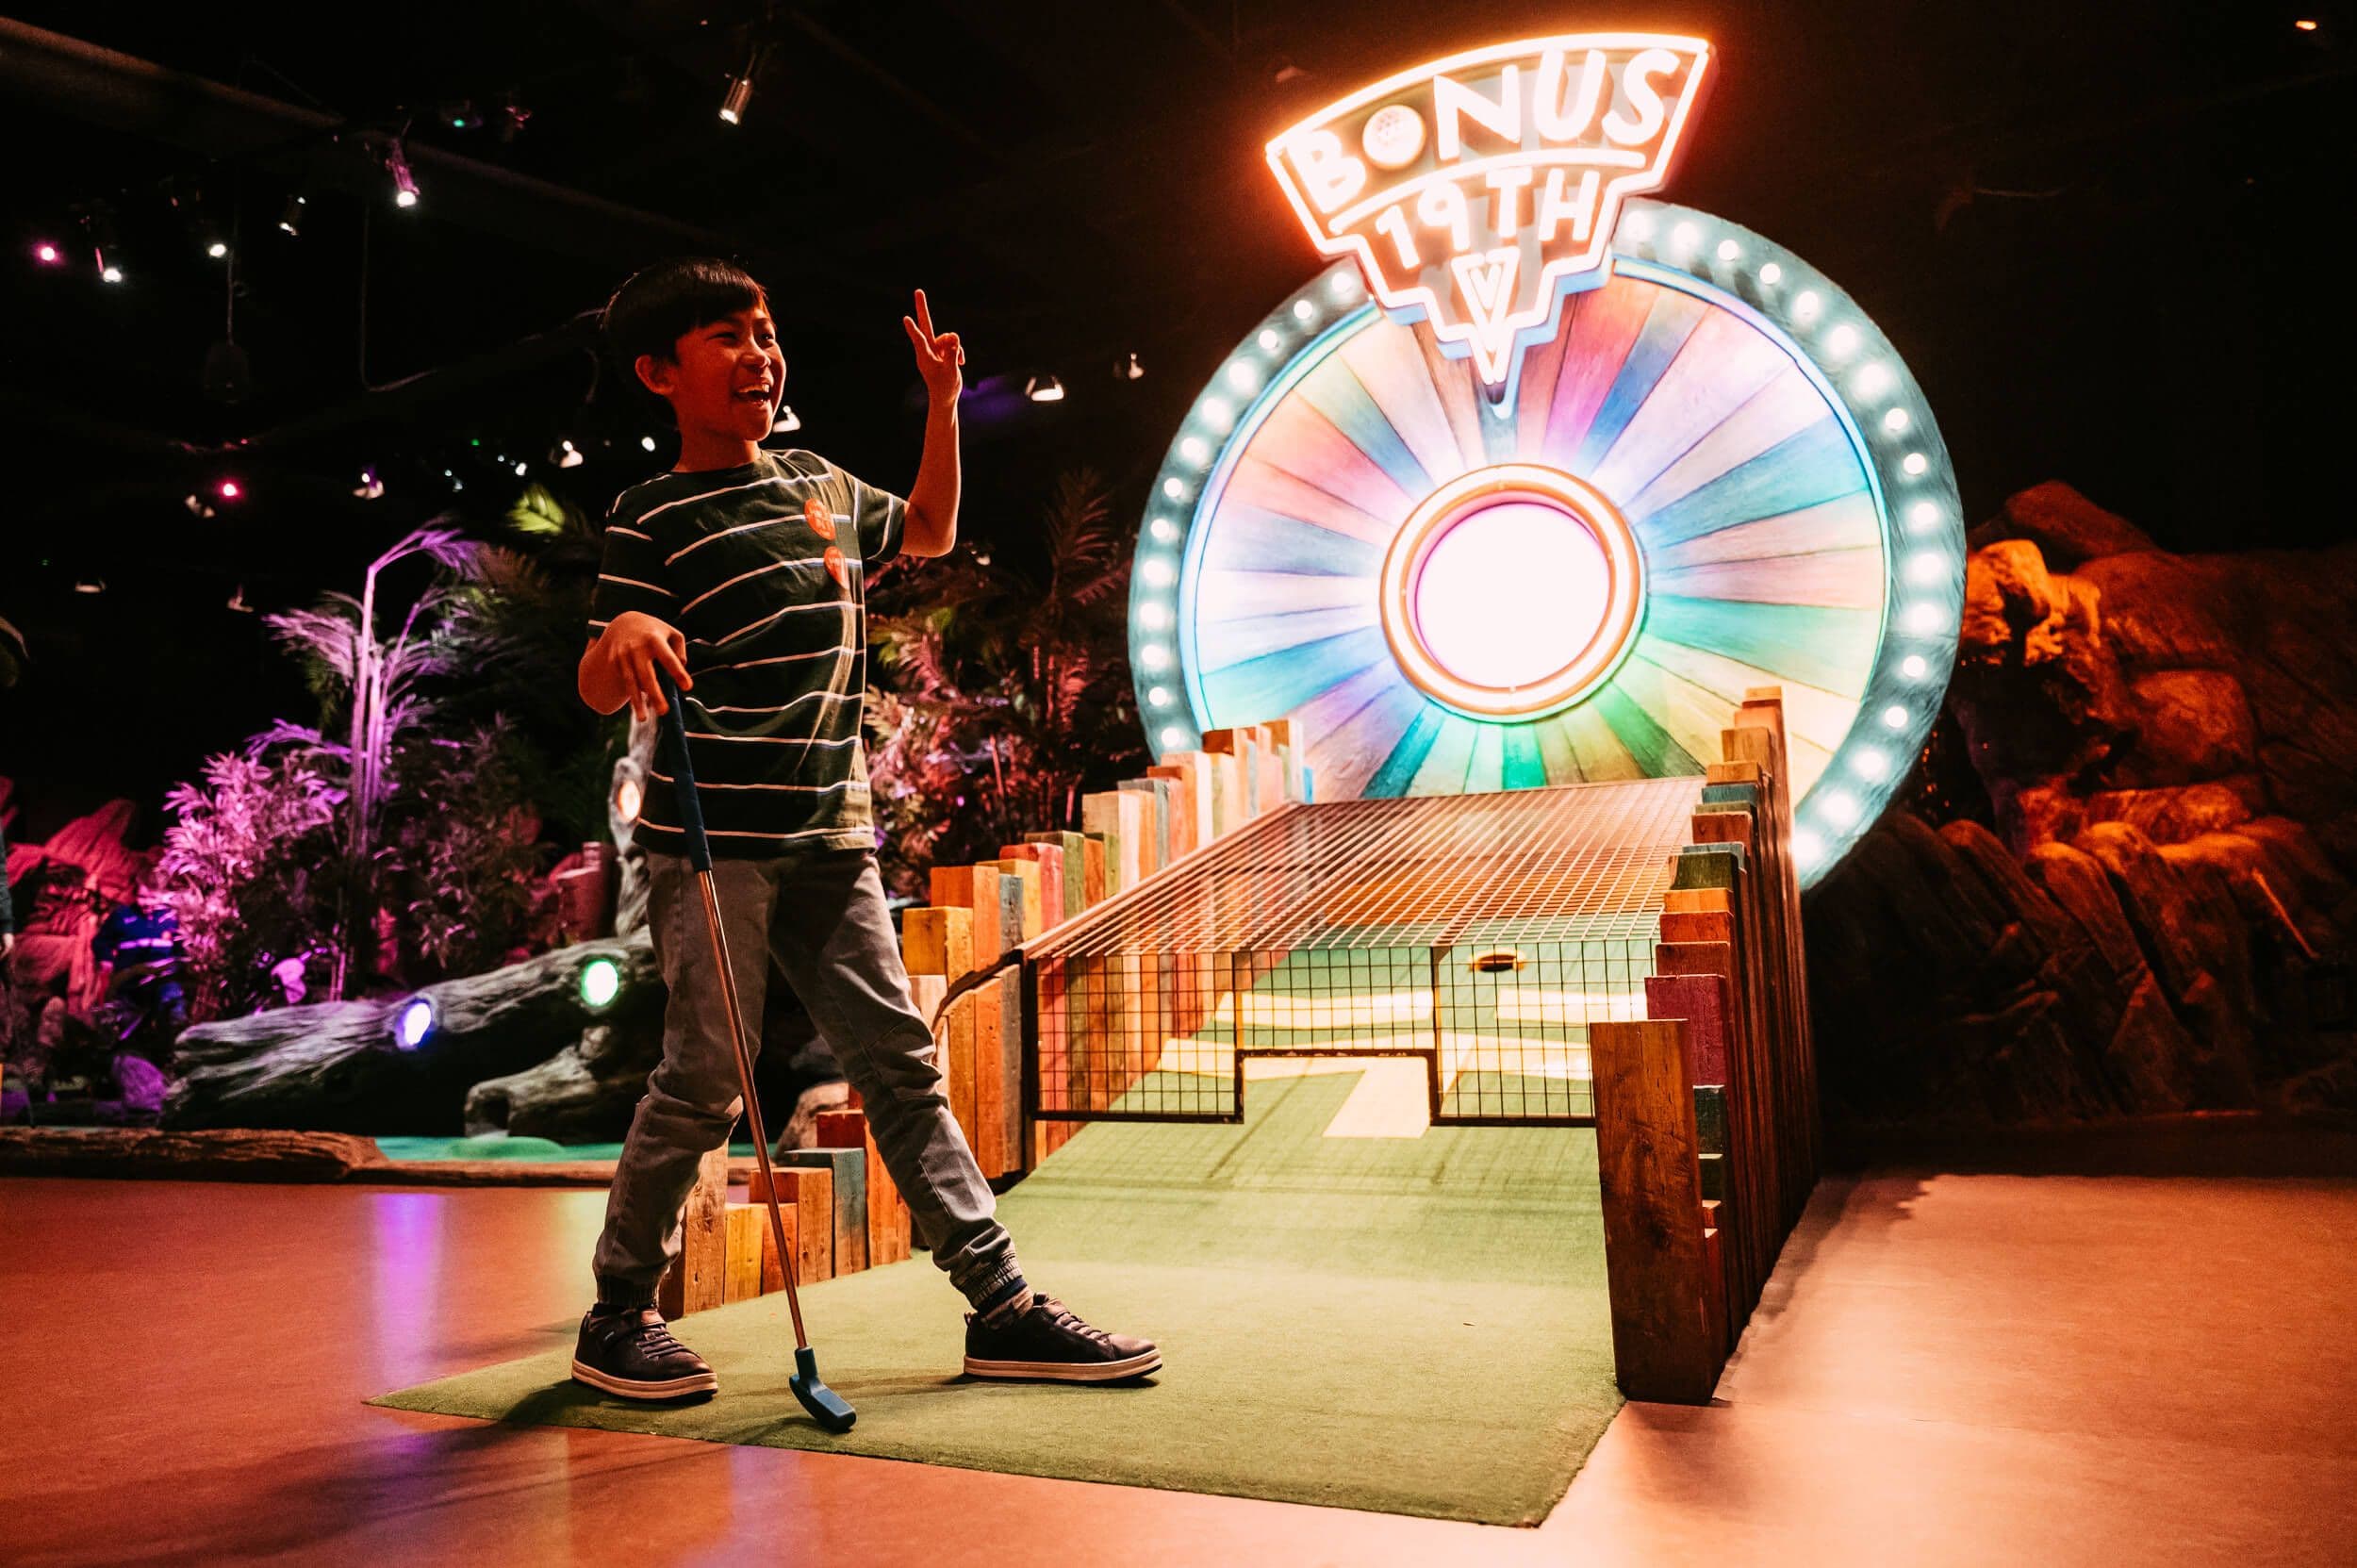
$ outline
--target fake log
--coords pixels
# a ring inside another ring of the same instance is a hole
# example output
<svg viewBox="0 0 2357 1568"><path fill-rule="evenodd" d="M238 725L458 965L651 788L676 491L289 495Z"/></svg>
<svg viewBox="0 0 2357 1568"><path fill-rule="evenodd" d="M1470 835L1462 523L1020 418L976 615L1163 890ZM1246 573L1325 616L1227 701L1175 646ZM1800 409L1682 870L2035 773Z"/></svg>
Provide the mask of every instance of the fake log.
<svg viewBox="0 0 2357 1568"><path fill-rule="evenodd" d="M648 934L579 944L483 974L437 982L403 998L284 1009L192 1027L179 1037L175 1067L182 1075L165 1102L165 1127L254 1127L419 1134L460 1131L462 1105L470 1086L545 1062L598 1025L622 1035L658 1036L664 994ZM582 966L602 956L620 966L620 988L604 1010L592 1010L582 998ZM396 1041L396 1025L403 1009L419 997L433 1004L434 1024L410 1047Z"/></svg>
<svg viewBox="0 0 2357 1568"><path fill-rule="evenodd" d="M646 1027L619 1029L605 1024L594 1025L551 1058L522 1071L480 1081L467 1092L461 1113L468 1136L494 1132L540 1137L562 1143L597 1143L619 1138L661 1056L660 1019Z"/></svg>

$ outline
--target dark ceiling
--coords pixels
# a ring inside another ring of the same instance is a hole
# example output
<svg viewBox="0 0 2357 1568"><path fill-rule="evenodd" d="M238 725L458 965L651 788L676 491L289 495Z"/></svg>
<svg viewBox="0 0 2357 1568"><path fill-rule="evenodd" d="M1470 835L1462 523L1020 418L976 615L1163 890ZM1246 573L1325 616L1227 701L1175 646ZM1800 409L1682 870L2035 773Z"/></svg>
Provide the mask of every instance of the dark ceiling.
<svg viewBox="0 0 2357 1568"><path fill-rule="evenodd" d="M37 675L0 701L0 775L51 772L25 759L128 681L177 692L168 772L248 733L286 677L229 590L269 610L338 585L411 521L448 506L496 519L520 459L586 506L647 471L644 411L595 375L581 322L636 264L690 249L739 254L773 289L805 441L885 484L905 485L915 460L915 381L898 318L918 284L970 347L969 381L1055 371L1073 390L1061 405L994 400L968 420L968 531L1019 549L1055 470L1088 463L1135 502L1186 403L1238 336L1316 263L1261 160L1263 140L1304 112L1394 69L1482 41L1597 25L1673 27L1712 39L1720 73L1669 196L1768 233L1839 279L1904 352L1940 418L1975 515L2029 483L2062 476L2184 549L2312 542L2341 535L2349 317L2323 289L2343 266L2332 218L2357 192L2347 10L2255 5L1793 0L1617 6L1285 0L762 5L545 0L368 8L31 5L0 25L0 124L10 157L5 391L22 483L0 537L0 614L28 632ZM74 212L96 200L112 208L124 283L96 280ZM251 362L251 390L237 402L207 394L207 352L231 334ZM369 148L400 132L423 199L402 212ZM717 117L728 76L758 43L765 55L742 125ZM250 493L199 520L182 498L232 473ZM557 474L547 454L574 438L593 460ZM299 238L274 226L292 193L308 195ZM363 465L385 476L382 500L351 494ZM1134 351L1148 374L1116 381L1113 361ZM67 266L33 262L41 239L65 248Z"/></svg>

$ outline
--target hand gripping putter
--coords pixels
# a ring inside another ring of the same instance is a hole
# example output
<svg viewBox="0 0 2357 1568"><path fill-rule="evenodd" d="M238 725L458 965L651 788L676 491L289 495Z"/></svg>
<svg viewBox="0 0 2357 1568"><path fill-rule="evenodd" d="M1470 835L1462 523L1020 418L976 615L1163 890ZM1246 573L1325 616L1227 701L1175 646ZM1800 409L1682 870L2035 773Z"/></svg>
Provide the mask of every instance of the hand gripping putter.
<svg viewBox="0 0 2357 1568"><path fill-rule="evenodd" d="M688 841L688 856L697 875L721 986L739 1073L746 1117L764 1182L772 1237L780 1258L797 1345L795 1372L788 1384L802 1406L821 1428L835 1434L849 1431L857 1416L852 1407L821 1380L799 1305L796 1257L783 1227L766 1138L754 1089L752 1050L747 1037L717 902L710 851L686 742L680 695L669 674L656 671L667 706L666 721L676 756L675 784L681 822Z"/></svg>

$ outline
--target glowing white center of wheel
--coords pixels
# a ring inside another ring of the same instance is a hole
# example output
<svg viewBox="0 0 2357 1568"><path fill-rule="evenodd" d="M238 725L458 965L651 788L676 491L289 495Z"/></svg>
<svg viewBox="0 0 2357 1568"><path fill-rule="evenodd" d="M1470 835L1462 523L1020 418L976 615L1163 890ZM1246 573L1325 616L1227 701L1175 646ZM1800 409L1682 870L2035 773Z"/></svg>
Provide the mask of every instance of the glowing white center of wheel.
<svg viewBox="0 0 2357 1568"><path fill-rule="evenodd" d="M1432 491L1411 513L1388 548L1377 595L1381 624L1394 662L1409 682L1442 704L1468 717L1497 720L1528 719L1561 710L1588 697L1611 676L1633 647L1643 606L1643 564L1633 535L1610 501L1585 481L1540 464L1510 463L1472 470Z"/></svg>
<svg viewBox="0 0 2357 1568"><path fill-rule="evenodd" d="M1611 573L1603 547L1579 519L1535 500L1507 500L1462 516L1430 548L1412 590L1417 631L1424 645L1446 671L1475 685L1508 691L1532 686L1571 664L1604 624Z"/></svg>

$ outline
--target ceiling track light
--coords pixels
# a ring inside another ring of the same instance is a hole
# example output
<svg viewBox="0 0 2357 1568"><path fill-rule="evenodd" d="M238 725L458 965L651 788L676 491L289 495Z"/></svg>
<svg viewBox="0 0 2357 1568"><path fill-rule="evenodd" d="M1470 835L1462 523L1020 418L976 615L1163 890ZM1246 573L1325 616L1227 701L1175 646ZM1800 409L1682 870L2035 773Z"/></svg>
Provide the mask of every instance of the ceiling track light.
<svg viewBox="0 0 2357 1568"><path fill-rule="evenodd" d="M1065 388L1058 378L1052 374L1031 376L1027 382L1025 390L1028 398L1036 403L1048 403L1064 401Z"/></svg>
<svg viewBox="0 0 2357 1568"><path fill-rule="evenodd" d="M1115 367L1115 375L1118 380L1134 381L1142 378L1146 372L1137 354L1130 352Z"/></svg>
<svg viewBox="0 0 2357 1568"><path fill-rule="evenodd" d="M801 422L790 405L781 404L772 425L772 434L783 434L799 430Z"/></svg>
<svg viewBox="0 0 2357 1568"><path fill-rule="evenodd" d="M83 223L91 247L96 270L102 281L110 284L121 284L124 275L120 267L121 252L110 210L103 204L95 204L83 216Z"/></svg>
<svg viewBox="0 0 2357 1568"><path fill-rule="evenodd" d="M750 49L742 69L731 78L718 112L720 120L731 124L741 124L752 93L754 80L764 60L766 49L757 42Z"/></svg>
<svg viewBox="0 0 2357 1568"><path fill-rule="evenodd" d="M387 139L385 151L385 162L394 186L396 206L404 208L413 208L420 203L419 190L405 156L403 139L397 136Z"/></svg>
<svg viewBox="0 0 2357 1568"><path fill-rule="evenodd" d="M277 225L281 231L291 237L299 237L307 204L307 197L300 191L290 192L283 208Z"/></svg>

